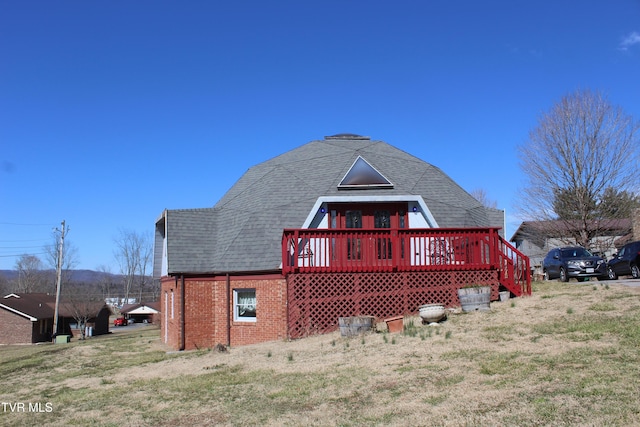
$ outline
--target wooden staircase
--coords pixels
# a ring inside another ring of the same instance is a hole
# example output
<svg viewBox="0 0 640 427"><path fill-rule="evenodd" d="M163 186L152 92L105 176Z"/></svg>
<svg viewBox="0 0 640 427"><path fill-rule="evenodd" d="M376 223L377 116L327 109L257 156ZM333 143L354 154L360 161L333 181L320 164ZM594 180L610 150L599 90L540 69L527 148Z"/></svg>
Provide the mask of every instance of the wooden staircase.
<svg viewBox="0 0 640 427"><path fill-rule="evenodd" d="M503 238L499 236L498 245L499 273L499 280L501 285L516 296L531 295L531 275L529 258L516 249L516 248Z"/></svg>

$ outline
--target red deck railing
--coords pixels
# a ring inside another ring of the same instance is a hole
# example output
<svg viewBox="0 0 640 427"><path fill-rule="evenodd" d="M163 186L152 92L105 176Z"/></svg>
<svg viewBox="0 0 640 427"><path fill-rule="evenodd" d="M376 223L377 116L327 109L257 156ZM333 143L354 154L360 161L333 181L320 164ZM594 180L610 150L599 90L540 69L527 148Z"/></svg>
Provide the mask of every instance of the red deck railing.
<svg viewBox="0 0 640 427"><path fill-rule="evenodd" d="M500 283L516 295L531 294L529 259L500 236L497 228L473 228L457 229L435 228L431 229L285 229L283 235L282 246L283 274L296 273L316 273L410 271L492 270L500 270Z"/></svg>

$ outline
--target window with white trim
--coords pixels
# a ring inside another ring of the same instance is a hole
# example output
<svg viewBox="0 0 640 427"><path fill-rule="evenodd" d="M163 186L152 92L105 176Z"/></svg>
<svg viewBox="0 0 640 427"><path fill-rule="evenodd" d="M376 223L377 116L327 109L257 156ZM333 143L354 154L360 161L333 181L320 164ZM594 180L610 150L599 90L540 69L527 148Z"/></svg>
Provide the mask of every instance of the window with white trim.
<svg viewBox="0 0 640 427"><path fill-rule="evenodd" d="M234 321L256 322L256 289L234 289L233 293L234 315Z"/></svg>

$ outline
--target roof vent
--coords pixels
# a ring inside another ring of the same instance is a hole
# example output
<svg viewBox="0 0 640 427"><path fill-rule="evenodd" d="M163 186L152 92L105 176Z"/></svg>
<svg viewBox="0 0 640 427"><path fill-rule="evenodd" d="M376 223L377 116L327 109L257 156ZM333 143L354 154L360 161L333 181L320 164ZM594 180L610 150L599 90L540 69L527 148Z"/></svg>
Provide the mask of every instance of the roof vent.
<svg viewBox="0 0 640 427"><path fill-rule="evenodd" d="M342 133L330 136L325 136L325 140L370 140L371 138L367 136L363 136L355 134L349 133Z"/></svg>

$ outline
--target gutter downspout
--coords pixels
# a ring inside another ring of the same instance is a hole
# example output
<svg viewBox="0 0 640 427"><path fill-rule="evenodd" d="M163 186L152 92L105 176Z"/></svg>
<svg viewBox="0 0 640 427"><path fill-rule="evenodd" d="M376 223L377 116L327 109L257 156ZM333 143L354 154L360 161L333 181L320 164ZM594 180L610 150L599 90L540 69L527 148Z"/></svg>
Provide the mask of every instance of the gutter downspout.
<svg viewBox="0 0 640 427"><path fill-rule="evenodd" d="M180 315L180 340L179 351L184 351L186 346L185 331L185 282L184 274L180 275L181 285L181 292Z"/></svg>
<svg viewBox="0 0 640 427"><path fill-rule="evenodd" d="M232 316L231 309L231 294L230 275L228 272L226 275L227 298L227 320L226 324L227 330L227 347L231 347L231 314Z"/></svg>

